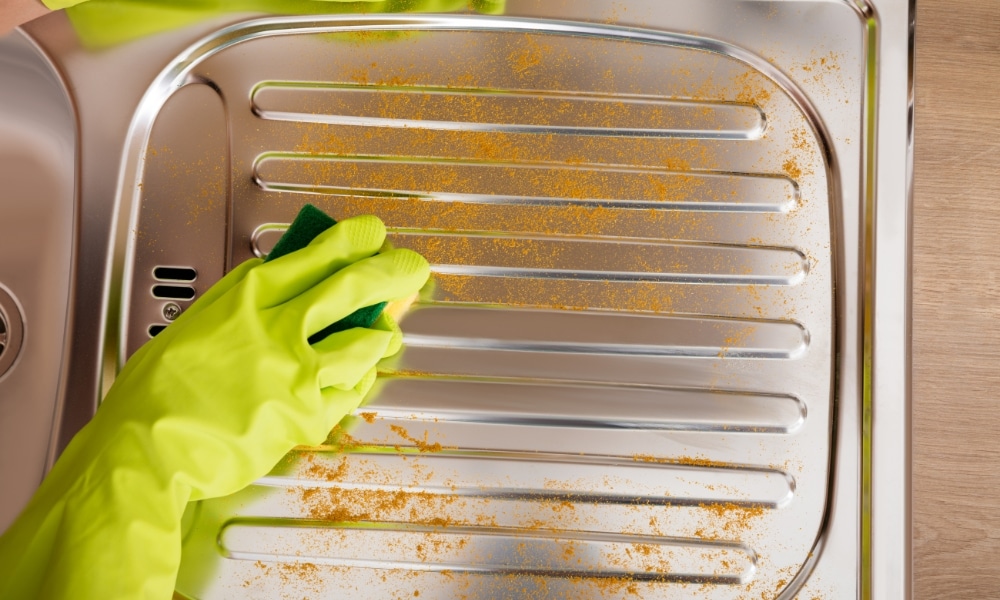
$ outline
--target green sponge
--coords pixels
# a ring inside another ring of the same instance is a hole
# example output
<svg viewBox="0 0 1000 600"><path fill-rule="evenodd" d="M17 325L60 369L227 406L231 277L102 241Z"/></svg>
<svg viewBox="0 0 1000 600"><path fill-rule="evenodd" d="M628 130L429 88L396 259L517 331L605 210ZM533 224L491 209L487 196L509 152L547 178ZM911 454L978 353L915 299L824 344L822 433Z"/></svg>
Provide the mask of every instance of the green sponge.
<svg viewBox="0 0 1000 600"><path fill-rule="evenodd" d="M292 223L267 256L265 263L305 247L318 235L336 224L336 221L321 210L310 204L306 204L300 211ZM383 302L374 305L362 308L309 337L309 343L315 343L334 333L357 327L371 327L380 315L387 304Z"/></svg>

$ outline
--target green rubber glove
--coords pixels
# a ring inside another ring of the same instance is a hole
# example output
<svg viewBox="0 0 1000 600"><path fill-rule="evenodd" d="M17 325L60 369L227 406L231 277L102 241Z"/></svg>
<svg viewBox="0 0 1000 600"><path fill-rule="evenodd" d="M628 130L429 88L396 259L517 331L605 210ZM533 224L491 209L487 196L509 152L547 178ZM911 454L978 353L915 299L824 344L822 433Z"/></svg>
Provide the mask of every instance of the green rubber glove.
<svg viewBox="0 0 1000 600"><path fill-rule="evenodd" d="M376 217L357 217L340 222L303 249L263 265L256 259L238 266L129 360L91 422L72 441L19 518L0 539L0 597L4 599L170 599L181 554L180 518L188 501L233 494L268 472L295 445L321 443L341 418L356 407L375 380L375 363L400 349L402 334L387 315L370 328L346 329L310 346L306 338L359 308L413 294L429 278L428 262L412 251L399 249L372 256L383 244L386 229Z"/></svg>
<svg viewBox="0 0 1000 600"><path fill-rule="evenodd" d="M443 12L472 10L488 14L502 14L507 0L87 0L42 0L47 7L54 10L68 7L67 13L84 44L92 49L113 45L155 33L184 26L228 13L259 12L282 15L296 15L362 13Z"/></svg>

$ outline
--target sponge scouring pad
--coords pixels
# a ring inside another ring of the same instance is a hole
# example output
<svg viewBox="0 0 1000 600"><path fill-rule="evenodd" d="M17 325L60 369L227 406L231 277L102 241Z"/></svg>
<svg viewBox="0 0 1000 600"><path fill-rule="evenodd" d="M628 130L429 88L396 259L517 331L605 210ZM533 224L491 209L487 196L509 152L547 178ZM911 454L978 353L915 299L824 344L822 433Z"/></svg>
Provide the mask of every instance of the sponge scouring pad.
<svg viewBox="0 0 1000 600"><path fill-rule="evenodd" d="M292 223L267 256L265 262L275 259L305 247L318 235L336 224L336 221L321 210L310 204L306 204L300 211ZM386 306L385 302L359 309L353 313L308 338L310 343L315 343L334 333L357 327L370 327L378 318Z"/></svg>

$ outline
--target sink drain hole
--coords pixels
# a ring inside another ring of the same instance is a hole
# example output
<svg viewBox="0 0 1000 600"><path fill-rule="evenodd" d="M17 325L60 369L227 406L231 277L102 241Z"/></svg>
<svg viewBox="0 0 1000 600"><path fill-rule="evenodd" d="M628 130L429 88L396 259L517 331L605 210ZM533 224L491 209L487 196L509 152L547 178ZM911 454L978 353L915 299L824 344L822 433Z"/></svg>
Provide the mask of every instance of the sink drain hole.
<svg viewBox="0 0 1000 600"><path fill-rule="evenodd" d="M11 369L22 346L23 340L23 323L21 313L16 302L11 294L4 288L0 286L0 377Z"/></svg>

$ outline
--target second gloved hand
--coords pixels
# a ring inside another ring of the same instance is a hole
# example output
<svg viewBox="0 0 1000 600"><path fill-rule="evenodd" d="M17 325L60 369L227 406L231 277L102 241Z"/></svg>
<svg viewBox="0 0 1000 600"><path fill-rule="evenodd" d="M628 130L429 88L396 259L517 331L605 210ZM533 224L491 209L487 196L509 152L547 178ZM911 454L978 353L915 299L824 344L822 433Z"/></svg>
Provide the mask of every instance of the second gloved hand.
<svg viewBox="0 0 1000 600"><path fill-rule="evenodd" d="M295 445L320 443L343 416L358 406L375 379L375 363L400 349L402 335L389 317L383 316L370 328L345 329L310 346L308 337L362 307L410 296L429 278L429 264L415 252L399 249L372 256L384 244L385 228L376 217L359 217L339 222L305 248L265 264L256 259L243 264L210 289L178 319L131 357L91 421L72 441L21 516L0 540L0 598L170 598L180 554L180 516L187 501L232 494L267 473Z"/></svg>

